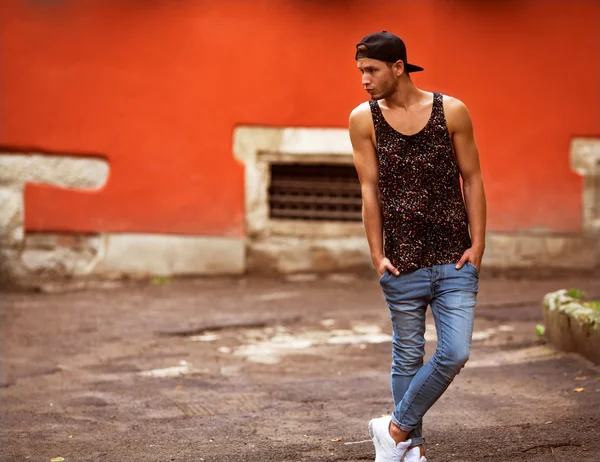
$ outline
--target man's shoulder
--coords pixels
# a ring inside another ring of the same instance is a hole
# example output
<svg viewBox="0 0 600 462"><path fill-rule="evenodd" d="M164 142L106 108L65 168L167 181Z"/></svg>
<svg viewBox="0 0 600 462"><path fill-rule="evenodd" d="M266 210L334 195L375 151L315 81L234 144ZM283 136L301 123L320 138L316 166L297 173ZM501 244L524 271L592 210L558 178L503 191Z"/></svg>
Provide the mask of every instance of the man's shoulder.
<svg viewBox="0 0 600 462"><path fill-rule="evenodd" d="M461 127L469 126L471 119L467 106L460 99L447 95L443 95L443 107L446 121L449 131L453 132Z"/></svg>
<svg viewBox="0 0 600 462"><path fill-rule="evenodd" d="M444 104L444 109L448 108L449 109L455 109L466 108L466 105L459 99L454 96L446 95L442 93L440 93L442 96Z"/></svg>
<svg viewBox="0 0 600 462"><path fill-rule="evenodd" d="M361 119L365 117L365 115L369 115L370 117L371 111L370 105L369 101L365 101L353 109L350 114L350 118L357 118Z"/></svg>
<svg viewBox="0 0 600 462"><path fill-rule="evenodd" d="M451 112L461 112L467 109L465 104L459 99L455 97L449 95L443 94L443 105L446 112L450 111Z"/></svg>
<svg viewBox="0 0 600 462"><path fill-rule="evenodd" d="M355 131L363 133L369 133L373 124L373 121L371 113L370 105L368 101L367 101L360 104L350 112L349 123L351 131Z"/></svg>

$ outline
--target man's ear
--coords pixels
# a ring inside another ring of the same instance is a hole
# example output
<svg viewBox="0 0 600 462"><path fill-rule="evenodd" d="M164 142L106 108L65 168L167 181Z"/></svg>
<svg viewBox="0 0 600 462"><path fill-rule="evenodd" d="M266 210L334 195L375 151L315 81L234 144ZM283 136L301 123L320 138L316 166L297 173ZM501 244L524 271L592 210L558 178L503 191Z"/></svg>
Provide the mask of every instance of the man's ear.
<svg viewBox="0 0 600 462"><path fill-rule="evenodd" d="M397 60L393 65L394 71L399 78L403 73L405 73L405 65L403 61L401 60Z"/></svg>

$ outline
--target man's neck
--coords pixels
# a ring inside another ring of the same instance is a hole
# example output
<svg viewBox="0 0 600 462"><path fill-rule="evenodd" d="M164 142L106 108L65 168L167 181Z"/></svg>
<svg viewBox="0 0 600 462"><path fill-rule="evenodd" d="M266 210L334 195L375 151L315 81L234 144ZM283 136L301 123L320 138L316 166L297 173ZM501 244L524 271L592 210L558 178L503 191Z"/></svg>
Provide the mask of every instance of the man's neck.
<svg viewBox="0 0 600 462"><path fill-rule="evenodd" d="M400 81L394 94L389 97L384 99L385 106L391 109L399 109L408 110L408 108L414 104L419 102L423 96L422 91L418 89L410 79L407 78Z"/></svg>

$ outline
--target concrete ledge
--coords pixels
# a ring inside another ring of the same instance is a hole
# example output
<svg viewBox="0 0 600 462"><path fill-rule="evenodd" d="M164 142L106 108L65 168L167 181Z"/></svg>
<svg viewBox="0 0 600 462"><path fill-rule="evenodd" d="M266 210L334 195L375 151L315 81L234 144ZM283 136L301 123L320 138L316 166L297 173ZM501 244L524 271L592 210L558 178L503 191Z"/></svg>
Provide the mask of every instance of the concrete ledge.
<svg viewBox="0 0 600 462"><path fill-rule="evenodd" d="M283 222L279 228L271 224L270 235L248 241L248 271L282 273L340 271L355 269L371 269L372 265L367 240L361 224L355 224L352 234L344 226L337 230L333 225L329 231L330 236L317 235L310 227L296 226L290 221ZM592 272L598 270L598 262L595 257L598 244L596 240L579 234L517 233L513 234L489 232L487 236L486 252L484 256L483 267L484 272L490 269L494 273L521 271L532 276L540 275L542 269L548 272ZM323 228L317 228L323 234ZM345 236L338 232L345 231Z"/></svg>
<svg viewBox="0 0 600 462"><path fill-rule="evenodd" d="M77 157L66 154L62 155L18 154L0 153L0 182L1 186L12 185L23 186L26 182L39 183L44 183L62 187L69 187L79 189L95 190L100 188L106 183L109 172L109 165L105 160L91 157Z"/></svg>
<svg viewBox="0 0 600 462"><path fill-rule="evenodd" d="M589 306L585 302L571 294L566 290L559 291L547 294L544 298L544 313L545 335L549 342L561 350L568 352L575 352L582 355L596 364L600 364L600 311Z"/></svg>
<svg viewBox="0 0 600 462"><path fill-rule="evenodd" d="M529 232L506 233L490 231L486 236L486 248L483 263L483 268L493 268L497 270L534 269L589 271L597 270L600 266L600 262L597 257L600 246L600 242L596 237L582 233L574 234L529 231Z"/></svg>
<svg viewBox="0 0 600 462"><path fill-rule="evenodd" d="M105 255L93 272L95 274L105 274L110 273L144 275L189 275L240 274L245 271L245 238L239 238L138 234L111 234L106 236L106 248Z"/></svg>
<svg viewBox="0 0 600 462"><path fill-rule="evenodd" d="M354 237L325 239L321 238L302 238L273 236L266 239L250 241L248 245L248 272L262 272L281 273L285 274L303 272L324 272L371 268L371 259L367 241L365 237Z"/></svg>
<svg viewBox="0 0 600 462"><path fill-rule="evenodd" d="M98 279L114 279L122 277L138 277L192 275L237 275L245 272L245 238L204 237L152 234L84 234L62 233L32 233L26 234L21 248L0 248L0 283L25 287L36 287L46 282L55 281Z"/></svg>

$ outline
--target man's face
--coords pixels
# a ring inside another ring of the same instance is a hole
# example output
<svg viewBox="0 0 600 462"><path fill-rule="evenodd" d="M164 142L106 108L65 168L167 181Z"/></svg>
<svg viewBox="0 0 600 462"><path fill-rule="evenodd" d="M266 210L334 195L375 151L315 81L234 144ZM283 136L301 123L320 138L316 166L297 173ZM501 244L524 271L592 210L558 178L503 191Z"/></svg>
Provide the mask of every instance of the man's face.
<svg viewBox="0 0 600 462"><path fill-rule="evenodd" d="M369 58L361 58L357 60L357 66L362 75L362 84L365 89L370 95L372 100L377 100L385 98L394 93L398 79L389 65L382 61Z"/></svg>

